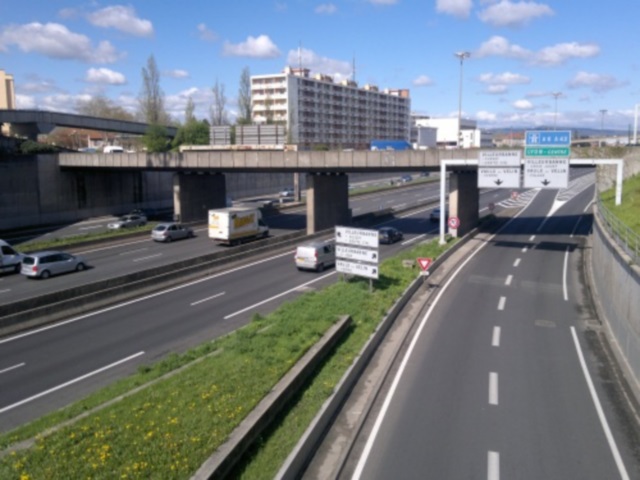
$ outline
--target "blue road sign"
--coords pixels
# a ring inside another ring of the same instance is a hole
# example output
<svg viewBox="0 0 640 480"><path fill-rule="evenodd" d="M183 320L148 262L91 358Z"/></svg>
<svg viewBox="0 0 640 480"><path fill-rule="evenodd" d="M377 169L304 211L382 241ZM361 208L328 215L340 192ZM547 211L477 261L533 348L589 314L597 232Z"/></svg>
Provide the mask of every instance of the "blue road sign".
<svg viewBox="0 0 640 480"><path fill-rule="evenodd" d="M571 131L527 131L525 138L525 146L570 146L571 142Z"/></svg>

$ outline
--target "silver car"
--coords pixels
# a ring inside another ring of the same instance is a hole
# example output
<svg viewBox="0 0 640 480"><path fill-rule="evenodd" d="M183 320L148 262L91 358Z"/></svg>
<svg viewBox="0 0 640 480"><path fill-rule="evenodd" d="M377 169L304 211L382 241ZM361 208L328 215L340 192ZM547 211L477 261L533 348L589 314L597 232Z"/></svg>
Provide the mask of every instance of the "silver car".
<svg viewBox="0 0 640 480"><path fill-rule="evenodd" d="M194 233L192 229L181 224L172 222L173 223L161 223L154 227L151 233L152 240L163 242L170 242L175 240L194 237Z"/></svg>
<svg viewBox="0 0 640 480"><path fill-rule="evenodd" d="M146 216L137 214L131 214L123 216L115 222L112 222L107 225L108 229L113 230L143 226L148 222Z"/></svg>
<svg viewBox="0 0 640 480"><path fill-rule="evenodd" d="M299 270L313 270L321 272L327 267L329 267L335 264L335 244L317 241L305 244L297 247L294 259L296 266Z"/></svg>
<svg viewBox="0 0 640 480"><path fill-rule="evenodd" d="M44 251L35 253L27 254L22 259L21 273L27 277L47 279L51 276L74 271L82 271L86 269L86 261L81 257L58 251Z"/></svg>

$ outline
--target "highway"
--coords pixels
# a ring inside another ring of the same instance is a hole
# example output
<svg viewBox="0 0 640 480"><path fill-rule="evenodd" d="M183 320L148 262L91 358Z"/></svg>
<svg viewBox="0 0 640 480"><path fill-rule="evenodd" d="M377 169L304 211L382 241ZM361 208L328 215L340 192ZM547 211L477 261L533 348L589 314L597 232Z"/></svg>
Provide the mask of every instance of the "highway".
<svg viewBox="0 0 640 480"><path fill-rule="evenodd" d="M441 288L419 322L416 332L408 341L374 405L341 478L364 479L462 479L622 479L640 478L634 423L620 418L621 405L611 397L611 383L600 375L603 365L589 347L587 327L595 321L592 304L581 275L585 238L591 231L591 217L587 213L595 191L590 188L556 196L557 191L539 191L518 217L466 259Z"/></svg>

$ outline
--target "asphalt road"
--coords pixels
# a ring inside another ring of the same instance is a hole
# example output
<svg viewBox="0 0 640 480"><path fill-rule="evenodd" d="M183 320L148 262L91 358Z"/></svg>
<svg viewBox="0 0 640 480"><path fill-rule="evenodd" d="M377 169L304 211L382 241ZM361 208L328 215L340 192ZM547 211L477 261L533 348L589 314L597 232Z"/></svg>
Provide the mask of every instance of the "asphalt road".
<svg viewBox="0 0 640 480"><path fill-rule="evenodd" d="M634 442L627 434L630 427L617 413L619 408L605 392L611 387L597 375L602 366L590 352L584 334L587 323L594 320L580 275L585 236L591 232L591 216L584 214L593 198L593 187L581 191L577 187L573 192L539 191L525 210L468 260L441 289L400 358L359 438L343 478L362 479L540 479L617 479L640 478Z"/></svg>

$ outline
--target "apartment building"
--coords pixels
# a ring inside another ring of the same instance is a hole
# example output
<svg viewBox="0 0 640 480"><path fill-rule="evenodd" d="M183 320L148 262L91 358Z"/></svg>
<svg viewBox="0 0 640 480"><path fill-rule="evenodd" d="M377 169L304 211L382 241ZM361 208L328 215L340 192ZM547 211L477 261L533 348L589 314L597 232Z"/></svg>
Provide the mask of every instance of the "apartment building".
<svg viewBox="0 0 640 480"><path fill-rule="evenodd" d="M311 78L309 69L288 67L280 74L251 76L251 97L253 122L259 124L286 124L287 143L295 144L300 148L368 148L372 139L384 139L409 140L410 126L410 100L409 91L404 89L379 91L375 85L366 85L360 89L355 82L347 80L336 82L329 75L317 74Z"/></svg>
<svg viewBox="0 0 640 480"><path fill-rule="evenodd" d="M16 109L16 102L13 76L0 69L0 109ZM10 135L9 125L0 125L2 130L0 133L6 135Z"/></svg>

